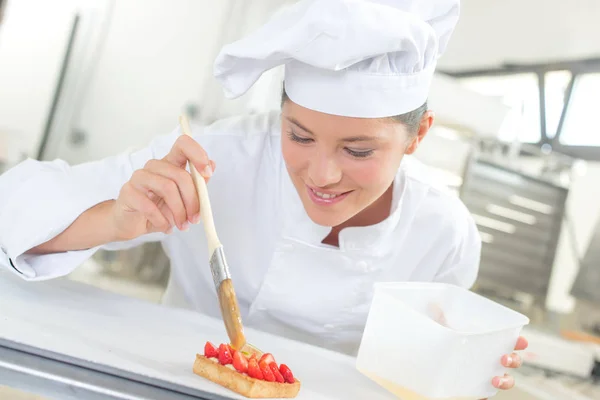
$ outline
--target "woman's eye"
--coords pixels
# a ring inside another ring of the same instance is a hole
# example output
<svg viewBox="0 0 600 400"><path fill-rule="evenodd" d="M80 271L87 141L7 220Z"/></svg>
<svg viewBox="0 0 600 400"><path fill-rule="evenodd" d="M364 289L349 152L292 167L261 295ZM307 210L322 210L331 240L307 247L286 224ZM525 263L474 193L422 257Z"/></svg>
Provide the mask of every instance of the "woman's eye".
<svg viewBox="0 0 600 400"><path fill-rule="evenodd" d="M371 156L374 152L374 150L355 150L348 148L343 149L352 157L359 158L365 158ZM302 144L307 144L312 143L315 139L302 137L296 134L292 129L287 132L288 137L293 141Z"/></svg>
<svg viewBox="0 0 600 400"><path fill-rule="evenodd" d="M288 135L291 140L298 143L305 144L312 142L312 139L308 138L304 138L297 135L292 131L288 131Z"/></svg>
<svg viewBox="0 0 600 400"><path fill-rule="evenodd" d="M361 150L361 151L349 149L350 148L345 148L346 152L352 156L355 157L360 158L364 158L368 157L374 153L374 150Z"/></svg>

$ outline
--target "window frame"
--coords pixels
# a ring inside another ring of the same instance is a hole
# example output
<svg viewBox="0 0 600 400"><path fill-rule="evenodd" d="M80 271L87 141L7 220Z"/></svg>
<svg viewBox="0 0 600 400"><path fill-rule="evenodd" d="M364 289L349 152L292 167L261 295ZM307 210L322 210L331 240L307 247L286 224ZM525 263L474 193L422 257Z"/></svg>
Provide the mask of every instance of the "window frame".
<svg viewBox="0 0 600 400"><path fill-rule="evenodd" d="M549 144L553 151L572 157L589 161L600 161L600 146L592 145L567 145L562 143L560 139L571 106L576 81L583 75L600 73L600 57L570 61L536 64L505 64L497 68L474 70L450 71L443 70L439 72L458 79L489 76L505 76L518 74L531 73L537 74L540 109L540 117L541 141L532 144L541 147ZM547 133L546 102L546 74L554 71L567 71L571 72L571 78L566 88L564 103L556 131L553 137L549 137Z"/></svg>

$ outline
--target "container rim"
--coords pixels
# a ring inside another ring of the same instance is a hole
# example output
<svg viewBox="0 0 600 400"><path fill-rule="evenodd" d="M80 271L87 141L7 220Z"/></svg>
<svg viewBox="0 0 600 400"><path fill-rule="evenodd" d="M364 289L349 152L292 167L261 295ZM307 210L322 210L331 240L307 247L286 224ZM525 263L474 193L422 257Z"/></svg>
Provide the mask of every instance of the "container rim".
<svg viewBox="0 0 600 400"><path fill-rule="evenodd" d="M503 328L478 331L469 331L453 329L438 323L440 327L452 333L466 335L478 335L495 333L509 329L514 329L528 325L530 322L530 318L504 305L494 301L463 287L443 282L377 282L373 285L375 289L393 288L397 287L408 286L412 288L427 287L448 287L453 289L457 289L469 292L471 295L476 296L486 302L503 309L521 319L520 323L512 324ZM412 310L416 313L418 311Z"/></svg>

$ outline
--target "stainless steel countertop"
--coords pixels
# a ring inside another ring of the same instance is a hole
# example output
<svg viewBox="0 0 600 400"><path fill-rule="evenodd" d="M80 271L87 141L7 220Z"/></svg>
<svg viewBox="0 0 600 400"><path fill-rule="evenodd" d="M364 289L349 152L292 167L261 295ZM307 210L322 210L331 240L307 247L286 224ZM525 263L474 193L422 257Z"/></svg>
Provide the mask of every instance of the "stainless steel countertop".
<svg viewBox="0 0 600 400"><path fill-rule="evenodd" d="M0 347L0 385L5 385L31 393L40 394L49 399L71 400L94 400L98 399L121 400L147 399L152 400L191 400L195 399L210 400L220 400L225 398L217 395L193 396L124 378L114 375L93 370L39 355L32 351L16 350L14 344L4 342Z"/></svg>

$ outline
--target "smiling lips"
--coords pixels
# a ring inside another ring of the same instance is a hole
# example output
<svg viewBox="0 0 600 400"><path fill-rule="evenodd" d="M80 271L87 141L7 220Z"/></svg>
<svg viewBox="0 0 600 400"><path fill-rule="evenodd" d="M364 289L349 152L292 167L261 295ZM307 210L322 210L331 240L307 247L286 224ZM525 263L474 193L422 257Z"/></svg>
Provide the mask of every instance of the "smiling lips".
<svg viewBox="0 0 600 400"><path fill-rule="evenodd" d="M307 186L307 191L309 196L314 203L318 205L332 205L338 203L347 197L352 191L344 192L336 192L318 190Z"/></svg>

